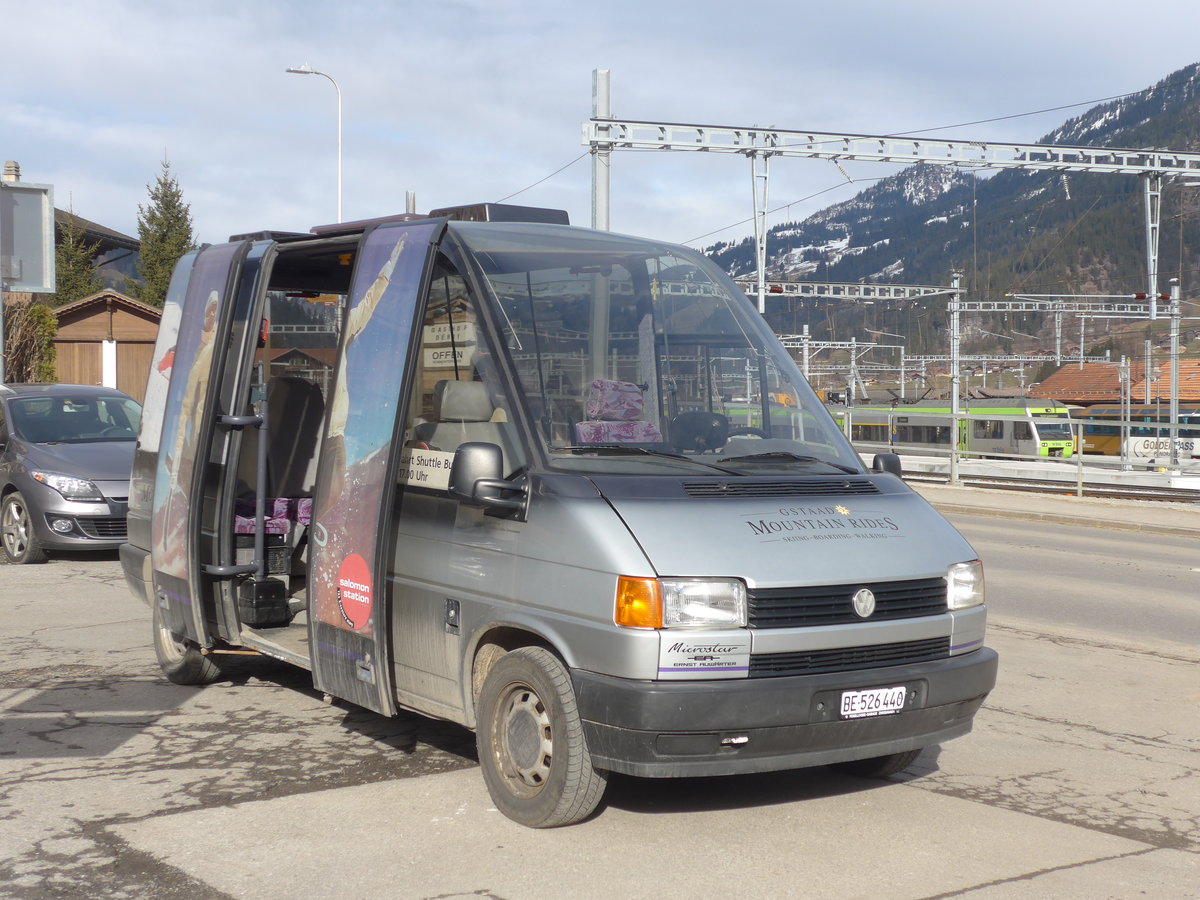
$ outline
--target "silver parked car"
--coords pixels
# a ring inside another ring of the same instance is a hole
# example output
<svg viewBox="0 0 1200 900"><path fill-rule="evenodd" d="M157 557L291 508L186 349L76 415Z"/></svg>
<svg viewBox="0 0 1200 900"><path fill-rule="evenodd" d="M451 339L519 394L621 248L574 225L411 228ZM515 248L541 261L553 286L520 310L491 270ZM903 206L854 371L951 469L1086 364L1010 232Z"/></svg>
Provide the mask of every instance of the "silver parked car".
<svg viewBox="0 0 1200 900"><path fill-rule="evenodd" d="M0 538L6 558L13 563L44 562L47 550L115 549L125 540L130 474L142 407L126 394L110 388L60 384L33 384L25 385L0 385Z"/></svg>

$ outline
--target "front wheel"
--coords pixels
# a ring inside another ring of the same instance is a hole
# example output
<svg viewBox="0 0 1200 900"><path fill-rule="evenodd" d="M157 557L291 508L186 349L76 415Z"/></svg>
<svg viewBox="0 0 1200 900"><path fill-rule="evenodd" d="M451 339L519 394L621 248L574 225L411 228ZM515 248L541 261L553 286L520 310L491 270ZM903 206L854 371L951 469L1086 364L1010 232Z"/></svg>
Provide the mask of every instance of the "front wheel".
<svg viewBox="0 0 1200 900"><path fill-rule="evenodd" d="M842 762L833 764L829 767L841 773L867 778L884 778L898 773L908 768L923 751L919 748L912 750L871 758Z"/></svg>
<svg viewBox="0 0 1200 900"><path fill-rule="evenodd" d="M545 828L577 823L592 813L599 804L606 786L606 775L593 769L568 671L561 661L545 648L527 647L511 651L496 662L485 679L478 701L477 748L484 779L495 806L510 819L530 827Z"/></svg>
<svg viewBox="0 0 1200 900"><path fill-rule="evenodd" d="M0 515L0 537L5 555L10 563L19 564L41 563L46 561L47 555L34 531L32 515L21 493L13 492L4 498Z"/></svg>
<svg viewBox="0 0 1200 900"><path fill-rule="evenodd" d="M210 657L202 653L197 645L173 633L163 620L162 611L156 599L153 604L153 637L156 656L161 669L170 682L183 685L200 685L212 683L221 676L220 670Z"/></svg>

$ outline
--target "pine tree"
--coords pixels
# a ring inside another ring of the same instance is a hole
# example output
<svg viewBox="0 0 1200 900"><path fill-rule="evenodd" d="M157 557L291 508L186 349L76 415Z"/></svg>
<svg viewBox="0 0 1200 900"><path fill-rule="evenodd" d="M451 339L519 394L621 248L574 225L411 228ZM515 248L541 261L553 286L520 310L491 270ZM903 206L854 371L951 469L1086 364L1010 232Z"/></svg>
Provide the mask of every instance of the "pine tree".
<svg viewBox="0 0 1200 900"><path fill-rule="evenodd" d="M161 164L162 170L154 184L148 185L149 203L144 208L140 203L138 209L138 234L140 242L140 257L137 267L140 282L132 280L126 282L127 291L136 298L156 307L162 307L173 270L177 261L194 247L190 204L185 203L177 179L171 175L169 162L165 158Z"/></svg>
<svg viewBox="0 0 1200 900"><path fill-rule="evenodd" d="M63 305L91 295L102 289L103 282L93 264L99 250L99 242L87 242L84 230L73 215L60 230L56 250L56 292L52 301L54 305Z"/></svg>

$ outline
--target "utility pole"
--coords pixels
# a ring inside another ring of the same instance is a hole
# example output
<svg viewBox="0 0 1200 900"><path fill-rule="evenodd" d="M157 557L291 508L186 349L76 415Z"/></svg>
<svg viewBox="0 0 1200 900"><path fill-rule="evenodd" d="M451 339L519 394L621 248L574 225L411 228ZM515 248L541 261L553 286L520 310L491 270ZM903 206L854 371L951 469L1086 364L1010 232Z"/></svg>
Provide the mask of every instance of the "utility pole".
<svg viewBox="0 0 1200 900"><path fill-rule="evenodd" d="M952 290L949 301L949 307L951 338L950 354L951 406L951 425L952 429L949 480L951 484L958 484L958 458L960 449L959 428L960 329L961 273L953 271L951 281Z"/></svg>
<svg viewBox="0 0 1200 900"><path fill-rule="evenodd" d="M1170 294L1170 345L1169 378L1170 462L1172 470L1179 465L1178 433L1179 429L1179 366L1180 344L1180 286L1177 278L1172 278Z"/></svg>
<svg viewBox="0 0 1200 900"><path fill-rule="evenodd" d="M611 148L601 143L592 146L592 228L606 231L610 229ZM612 118L611 100L610 69L594 69L592 73L593 80L592 93L593 121ZM603 126L598 124L598 129L603 131Z"/></svg>

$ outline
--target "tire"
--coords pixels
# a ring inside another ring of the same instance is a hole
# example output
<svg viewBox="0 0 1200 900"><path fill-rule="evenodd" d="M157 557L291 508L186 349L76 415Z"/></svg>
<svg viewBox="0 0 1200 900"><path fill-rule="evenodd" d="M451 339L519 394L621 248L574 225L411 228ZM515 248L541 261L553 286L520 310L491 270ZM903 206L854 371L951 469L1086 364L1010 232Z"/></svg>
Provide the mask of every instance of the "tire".
<svg viewBox="0 0 1200 900"><path fill-rule="evenodd" d="M567 668L555 655L541 647L524 647L504 655L494 664L483 684L477 704L477 748L484 779L495 806L510 819L533 828L547 828L573 824L588 817L601 801L606 785L606 774L593 769Z"/></svg>
<svg viewBox="0 0 1200 900"><path fill-rule="evenodd" d="M871 758L842 762L833 764L829 767L841 773L867 778L883 778L896 774L905 770L915 761L923 750L919 748L902 752Z"/></svg>
<svg viewBox="0 0 1200 900"><path fill-rule="evenodd" d="M153 601L153 641L158 664L171 683L183 685L202 685L214 682L221 676L221 671L211 657L202 653L197 645L174 634L165 624L158 603Z"/></svg>
<svg viewBox="0 0 1200 900"><path fill-rule="evenodd" d="M18 491L6 495L0 508L0 537L5 555L10 563L19 564L44 563L47 559L46 552L34 532L32 516L22 495Z"/></svg>

